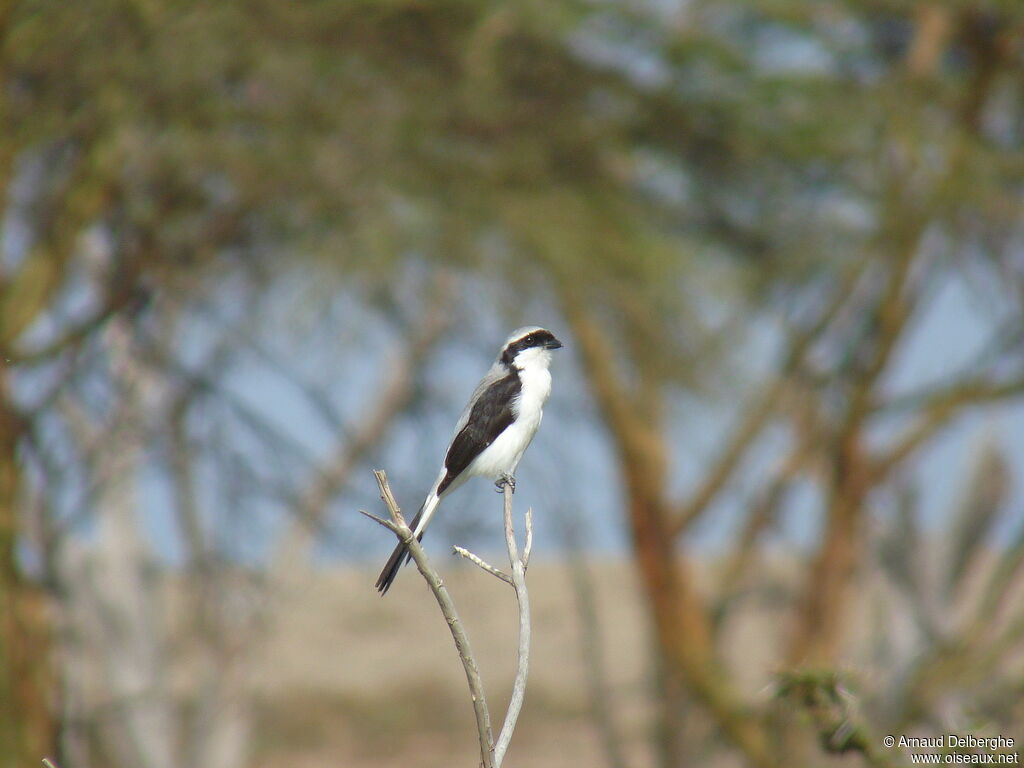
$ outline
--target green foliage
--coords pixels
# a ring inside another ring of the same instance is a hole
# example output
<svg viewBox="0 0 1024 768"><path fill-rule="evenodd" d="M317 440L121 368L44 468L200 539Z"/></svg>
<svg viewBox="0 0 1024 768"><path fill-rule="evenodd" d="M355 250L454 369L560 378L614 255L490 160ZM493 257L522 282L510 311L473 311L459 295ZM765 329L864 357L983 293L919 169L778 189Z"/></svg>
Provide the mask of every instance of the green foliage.
<svg viewBox="0 0 1024 768"><path fill-rule="evenodd" d="M657 405L662 388L707 367L711 351L737 349L730 321L775 311L797 328L809 304L832 350L815 357L795 342L793 374L823 416L850 414L829 428L820 453L832 459L834 435L853 434L877 405L875 386L914 307L956 269L982 270L1019 314L1021 185L1024 174L1021 33L1024 5L1017 0L909 4L895 0L695 0L671 11L662 3L435 0L249 0L27 0L0 5L0 182L4 249L26 248L0 262L0 355L25 362L25 335L45 317L60 319L84 265L83 236L105 235L113 254L93 315L43 351L73 349L112 313L133 308L152 286L185 289L252 263L275 274L336 270L336 280L365 280L386 286L409 261L454 267L557 300L569 297L593 312L603 330L629 340L616 363L642 382L632 416L649 408L652 433L664 426ZM846 735L840 748L867 750L860 730L849 731L835 679L792 677L781 691L811 709L824 736ZM0 526L9 532L0 554L14 563L17 483L0 494ZM969 545L952 570L966 573L989 520L973 517L959 530ZM7 368L0 368L0 423L26 423L8 392ZM16 477L18 439L6 439L0 467ZM853 309L830 317L827 307L836 295ZM768 397L750 434L775 413ZM1015 574L1021 546L999 573ZM934 421L939 426L953 409L943 406Z"/></svg>
<svg viewBox="0 0 1024 768"><path fill-rule="evenodd" d="M184 266L233 246L272 246L280 256L314 251L343 264L388 267L413 254L472 267L510 261L509 275L530 280L551 272L587 276L597 296L640 291L664 321L679 313L675 297L699 254L729 253L751 266L759 294L779 280L800 281L842 259L858 258L909 210L922 217L941 217L950 233L978 237L990 218L1008 226L1006 196L1021 169L1004 135L962 121L981 72L966 36L939 66L938 77L914 79L904 71L903 54L912 43L912 20L898 4L877 15L875 3L698 3L677 19L639 6L398 0L349 3L20 2L8 20L3 49L5 79L3 148L9 182L16 158L57 145L65 149L58 162L66 197L53 202L52 229L74 233L99 218L143 241L153 255ZM985 23L1013 27L1023 12L1004 7ZM1011 100L999 108L1008 121L1021 109Z"/></svg>

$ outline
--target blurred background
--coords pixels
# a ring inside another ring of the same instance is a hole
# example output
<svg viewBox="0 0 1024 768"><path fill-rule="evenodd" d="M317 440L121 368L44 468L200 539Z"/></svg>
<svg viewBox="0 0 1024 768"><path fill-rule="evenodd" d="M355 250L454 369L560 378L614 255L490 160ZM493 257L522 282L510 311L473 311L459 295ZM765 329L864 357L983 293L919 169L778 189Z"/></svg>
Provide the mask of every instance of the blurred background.
<svg viewBox="0 0 1024 768"><path fill-rule="evenodd" d="M0 16L0 766L24 768L49 755L63 768L197 768L473 765L477 758L471 703L447 629L418 573L407 568L384 600L372 584L393 539L356 510L382 511L370 469L385 468L405 509L417 508L436 472L456 416L512 327L542 323L563 339L544 426L518 471L517 509L535 508L534 667L509 765L624 767L902 765L907 757L880 744L887 734L1024 736L1024 5L1017 0L679 0L376 0L277 2L269 0L3 0ZM452 496L425 540L463 612L495 711L504 709L513 672L516 616L510 590L447 554L454 542L500 558L500 498L482 481Z"/></svg>

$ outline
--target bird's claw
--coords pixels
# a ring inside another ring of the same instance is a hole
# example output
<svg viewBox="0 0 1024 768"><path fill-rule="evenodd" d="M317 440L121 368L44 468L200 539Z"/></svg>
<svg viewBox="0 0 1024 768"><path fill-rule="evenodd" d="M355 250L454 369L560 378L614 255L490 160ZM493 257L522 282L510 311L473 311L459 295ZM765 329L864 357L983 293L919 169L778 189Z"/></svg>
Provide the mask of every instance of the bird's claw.
<svg viewBox="0 0 1024 768"><path fill-rule="evenodd" d="M497 493L503 493L506 485L510 488L513 493L515 492L516 484L515 478L511 475L505 472L495 483Z"/></svg>

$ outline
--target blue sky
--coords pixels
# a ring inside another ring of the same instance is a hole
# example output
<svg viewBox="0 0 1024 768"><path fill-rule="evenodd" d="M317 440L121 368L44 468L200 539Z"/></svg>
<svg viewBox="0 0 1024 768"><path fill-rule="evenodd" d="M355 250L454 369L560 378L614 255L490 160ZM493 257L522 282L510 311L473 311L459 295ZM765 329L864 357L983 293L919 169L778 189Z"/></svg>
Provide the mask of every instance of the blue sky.
<svg viewBox="0 0 1024 768"><path fill-rule="evenodd" d="M540 434L520 467L517 504L536 509L539 556L559 549L566 514L586 521L587 548L604 552L623 552L625 542L620 492L614 459L569 348L555 360L555 389ZM353 421L381 386L380 348L393 352L393 335L342 295L329 302L330 314L294 312L301 285L283 285L267 311L282 317L263 317L272 329L279 321L288 331L268 342L269 352L284 352L283 365L293 366L313 387L323 387L335 409ZM454 329L431 365L428 410L398 423L372 464L387 468L400 501L409 509L416 507L436 473L456 416L508 331L503 322L486 314L467 336ZM952 281L937 287L926 312L917 318L887 382L891 392L912 389L962 369L999 318L979 287ZM1019 475L1024 465L1024 405L1003 405L969 412L955 422L914 461L922 495L922 520L932 531L940 527L963 487L984 440L996 440ZM284 377L253 358L233 373L229 385L236 395L305 447L310 456L326 457L337 434ZM705 399L684 398L678 410L674 441L675 482L681 489L691 484L721 438L741 394L739 386L709 405ZM372 476L366 471L333 504L331 522L318 556L323 560L376 558L392 546L388 536L355 514L358 507L375 509L378 504ZM484 549L500 544L500 503L487 482L477 480L449 499L442 512L449 525L435 526L427 542L435 552L445 551L459 535ZM688 543L698 552L718 552L728 540L742 510L742 496L732 492L699 524ZM812 493L799 493L787 508L778 545L806 547L816 539L820 519ZM244 551L256 556L266 551L283 522L280 505L268 502L251 511L250 525L239 531ZM147 526L161 551L173 557L175 535L159 493L151 494ZM759 462L774 450L770 437L753 452L748 479L736 487L757 487ZM768 355L752 349L750 381L757 381ZM534 317L557 328L557 318L549 319L539 307ZM1024 498L1015 485L1012 504L1019 508ZM883 519L887 510L880 504L872 513ZM766 347L763 333L750 343Z"/></svg>

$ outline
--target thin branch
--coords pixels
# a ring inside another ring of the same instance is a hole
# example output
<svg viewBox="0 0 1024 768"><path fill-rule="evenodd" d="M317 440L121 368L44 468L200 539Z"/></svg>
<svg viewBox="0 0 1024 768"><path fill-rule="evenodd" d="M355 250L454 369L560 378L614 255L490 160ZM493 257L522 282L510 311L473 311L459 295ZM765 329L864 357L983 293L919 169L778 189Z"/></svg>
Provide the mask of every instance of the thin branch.
<svg viewBox="0 0 1024 768"><path fill-rule="evenodd" d="M756 559L758 541L765 530L774 523L793 481L793 472L786 471L788 467L776 475L750 504L750 510L746 521L731 552L727 556L716 603L711 610L713 630L720 630L742 593L744 583L748 578L748 572Z"/></svg>
<svg viewBox="0 0 1024 768"><path fill-rule="evenodd" d="M929 3L918 3L913 10L916 30L907 54L905 64L911 75L917 78L923 78L933 76L953 33L952 13L949 8L945 8Z"/></svg>
<svg viewBox="0 0 1024 768"><path fill-rule="evenodd" d="M967 408L1017 398L1024 395L1024 375L1019 378L997 383L978 380L961 381L954 385L924 393L904 396L879 409L898 411L908 407L916 401L923 401L916 421L897 439L887 451L874 462L873 472L879 479L901 463L932 438L936 433Z"/></svg>
<svg viewBox="0 0 1024 768"><path fill-rule="evenodd" d="M1000 603L1006 595L1012 592L1014 585L1024 573L1024 525L1020 525L1013 539L1005 548L987 581L982 597L976 601L977 608L972 629L967 632L971 636L981 635L984 627L994 625Z"/></svg>
<svg viewBox="0 0 1024 768"><path fill-rule="evenodd" d="M838 651L844 613L851 596L850 584L855 570L864 557L862 529L865 513L865 499L873 486L865 440L865 425L881 379L921 297L912 275L925 224L907 213L904 221L895 219L885 226L892 236L893 260L877 297L873 297L867 314L869 325L857 334L848 350L848 374L839 378L847 397L847 404L835 421L835 432L830 444L830 470L826 486L824 528L796 613L796 629L789 644L787 655L791 663L834 659Z"/></svg>
<svg viewBox="0 0 1024 768"><path fill-rule="evenodd" d="M499 569L482 560L480 557L460 546L453 546L453 552L468 560L476 565L486 572L496 577L511 586L515 586L511 576L510 576Z"/></svg>
<svg viewBox="0 0 1024 768"><path fill-rule="evenodd" d="M358 512L368 518L376 522L394 533L398 536L402 536L402 532L401 528L389 520L377 516L364 510L359 509Z"/></svg>
<svg viewBox="0 0 1024 768"><path fill-rule="evenodd" d="M892 406L882 406L896 408L905 407L917 400L925 401L925 408L935 409L952 406L989 404L1019 397L1024 395L1024 375L1018 374L1016 378L1009 378L1003 381L991 381L977 378L960 381L948 387L930 390L925 394L911 394L901 397Z"/></svg>
<svg viewBox="0 0 1024 768"><path fill-rule="evenodd" d="M47 362L66 351L77 348L119 311L124 307L125 297L116 297L106 303L90 317L66 331L59 337L46 343L27 349L16 348L7 352L8 361L16 365L32 365Z"/></svg>
<svg viewBox="0 0 1024 768"><path fill-rule="evenodd" d="M528 569L530 557L532 551L533 541L533 529L532 508L528 508L525 515L526 535L524 549L522 559L524 570Z"/></svg>
<svg viewBox="0 0 1024 768"><path fill-rule="evenodd" d="M433 567L416 537L406 524L383 471L375 470L374 474L383 500L389 512L390 522L364 513L394 532L405 545L434 595L449 627L466 674L475 713L483 768L499 768L501 761L496 759L492 746L493 740L489 713L484 693L482 678L468 639L451 597L437 572Z"/></svg>
<svg viewBox="0 0 1024 768"><path fill-rule="evenodd" d="M323 526L331 499L348 484L352 473L363 459L378 445L394 424L415 402L418 375L447 327L450 319L448 308L452 291L450 275L440 274L437 279L429 303L404 342L402 350L396 356L386 375L387 385L377 393L375 401L362 409L363 420L350 431L350 438L339 443L332 457L316 471L308 486L300 494L295 506L295 521L275 554L281 568L290 569L310 545L317 530Z"/></svg>
<svg viewBox="0 0 1024 768"><path fill-rule="evenodd" d="M498 740L493 740L490 718L479 669L451 597L416 537L406 524L383 471L375 470L374 474L383 500L389 512L390 521L360 510L360 513L392 531L408 549L419 570L432 590L450 629L466 673L476 717L483 768L500 768L517 723L524 699L529 664L531 629L528 594L525 582L526 563L532 543L532 510L526 513L526 544L522 557L518 551L512 516L512 490L510 482L504 485L504 530L512 574L504 573L462 547L453 547L455 552L514 588L519 609L519 636L517 670L510 701Z"/></svg>
<svg viewBox="0 0 1024 768"><path fill-rule="evenodd" d="M775 413L791 377L802 365L809 351L830 327L855 290L868 263L865 258L843 274L835 296L816 318L803 327L792 330L787 349L781 358L778 370L766 381L748 403L737 425L698 488L679 506L671 523L671 535L676 536L683 532L708 508L731 478L752 444Z"/></svg>
<svg viewBox="0 0 1024 768"><path fill-rule="evenodd" d="M526 564L525 559L527 554L525 548L523 557L519 556L513 523L512 504L512 486L508 482L504 486L504 525L506 542L512 571L511 575L519 608L519 638L517 668L512 694L504 722L494 749L495 768L500 768L519 716L525 695L529 662L531 629L529 597L525 581ZM526 517L526 541L532 541L532 515L528 513Z"/></svg>

